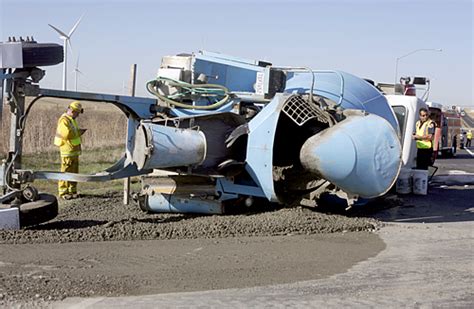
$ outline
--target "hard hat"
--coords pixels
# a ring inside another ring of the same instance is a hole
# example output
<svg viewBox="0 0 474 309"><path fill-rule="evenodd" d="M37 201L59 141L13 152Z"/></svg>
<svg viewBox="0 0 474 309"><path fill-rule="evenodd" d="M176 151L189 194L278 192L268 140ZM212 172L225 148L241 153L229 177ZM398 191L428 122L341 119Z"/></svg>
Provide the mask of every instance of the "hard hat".
<svg viewBox="0 0 474 309"><path fill-rule="evenodd" d="M82 104L78 101L74 101L70 103L69 108L74 111L81 113L83 113L84 110L83 109Z"/></svg>

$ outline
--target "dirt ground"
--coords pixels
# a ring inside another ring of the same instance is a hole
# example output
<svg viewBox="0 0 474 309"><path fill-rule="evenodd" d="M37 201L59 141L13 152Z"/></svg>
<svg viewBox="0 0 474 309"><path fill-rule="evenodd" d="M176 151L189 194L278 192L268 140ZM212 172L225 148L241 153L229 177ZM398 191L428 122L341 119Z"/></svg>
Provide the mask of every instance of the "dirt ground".
<svg viewBox="0 0 474 309"><path fill-rule="evenodd" d="M233 215L217 216L170 214L146 214L135 205L123 206L121 194L111 194L102 196L89 196L61 203L59 217L45 224L17 231L0 231L0 306L8 307L22 304L28 306L42 306L51 301L77 296L96 296L141 295L177 291L186 291L256 286L266 284L284 283L321 278L344 271L356 263L376 255L386 246L373 232L381 226L380 222L369 218L344 216L336 214L321 213L301 207L282 209L268 209L263 212L247 212ZM296 271L295 264L309 266L299 267Z"/></svg>

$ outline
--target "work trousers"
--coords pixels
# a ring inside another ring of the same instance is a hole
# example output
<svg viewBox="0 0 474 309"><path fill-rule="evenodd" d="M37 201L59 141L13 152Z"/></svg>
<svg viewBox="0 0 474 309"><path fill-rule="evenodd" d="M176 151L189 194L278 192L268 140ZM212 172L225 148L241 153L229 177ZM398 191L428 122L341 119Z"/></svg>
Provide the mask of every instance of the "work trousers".
<svg viewBox="0 0 474 309"><path fill-rule="evenodd" d="M433 148L425 149L418 148L416 160L416 168L419 169L424 170L428 170L428 167L432 165Z"/></svg>
<svg viewBox="0 0 474 309"><path fill-rule="evenodd" d="M79 156L75 156L71 157L61 157L61 172L78 173L79 171ZM59 196L69 195L73 194L77 194L77 182L66 181L60 180L58 183L58 190Z"/></svg>
<svg viewBox="0 0 474 309"><path fill-rule="evenodd" d="M467 147L471 147L471 139L467 139L466 146Z"/></svg>

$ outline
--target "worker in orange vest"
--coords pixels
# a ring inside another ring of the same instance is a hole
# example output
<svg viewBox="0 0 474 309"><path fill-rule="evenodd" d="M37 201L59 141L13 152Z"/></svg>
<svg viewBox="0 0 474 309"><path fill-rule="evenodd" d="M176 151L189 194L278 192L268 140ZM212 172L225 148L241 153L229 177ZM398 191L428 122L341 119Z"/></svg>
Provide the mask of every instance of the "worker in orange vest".
<svg viewBox="0 0 474 309"><path fill-rule="evenodd" d="M59 147L61 159L61 172L78 173L79 169L79 157L81 153L81 137L87 129L80 129L75 119L84 111L81 103L77 101L73 101L69 105L66 112L59 118L56 133L53 144ZM67 200L78 197L77 190L77 182L67 181L61 181L58 182L58 191L60 197Z"/></svg>

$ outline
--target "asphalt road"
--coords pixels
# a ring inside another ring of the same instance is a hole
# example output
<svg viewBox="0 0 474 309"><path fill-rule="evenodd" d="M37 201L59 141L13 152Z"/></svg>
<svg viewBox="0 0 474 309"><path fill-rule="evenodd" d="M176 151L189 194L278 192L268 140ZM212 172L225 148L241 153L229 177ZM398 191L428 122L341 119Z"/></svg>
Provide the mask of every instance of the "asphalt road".
<svg viewBox="0 0 474 309"><path fill-rule="evenodd" d="M300 308L304 307L329 308L354 307L359 308L376 307L398 308L402 307L419 308L472 308L474 304L474 294L472 288L474 284L474 200L474 183L468 184L473 181L474 163L474 156L462 149L454 159L439 159L436 163L439 169L436 177L463 180L450 184L435 182L430 185L428 196L409 195L401 196L399 206L386 209L371 215L387 224L376 234L385 244L385 248L376 255L359 262L346 270L320 279L248 288L242 288L181 293L172 293L127 297L69 298L51 305L56 308L126 308L130 307L151 308L174 307L219 307L234 308L253 307ZM312 264L299 265L295 263L294 270L300 272ZM315 260L314 267L324 268L324 264L318 264Z"/></svg>
<svg viewBox="0 0 474 309"><path fill-rule="evenodd" d="M458 149L455 157L451 158L438 158L434 165L438 167L437 175L441 175L456 174L456 170L457 171L468 173L474 173L474 146L467 149Z"/></svg>

